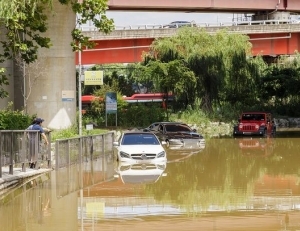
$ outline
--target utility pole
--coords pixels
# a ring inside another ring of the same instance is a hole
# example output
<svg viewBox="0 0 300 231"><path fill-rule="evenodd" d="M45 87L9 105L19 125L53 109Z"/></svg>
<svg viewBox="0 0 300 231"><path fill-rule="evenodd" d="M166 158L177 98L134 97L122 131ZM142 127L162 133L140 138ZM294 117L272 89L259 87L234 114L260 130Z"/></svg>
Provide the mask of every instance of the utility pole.
<svg viewBox="0 0 300 231"><path fill-rule="evenodd" d="M79 45L79 52L78 63L79 69L78 86L78 99L79 115L79 120L78 118L79 126L79 136L82 136L82 106L81 93L82 95L81 88L81 83L82 69L81 60L82 56L81 58L82 53L81 48L81 42Z"/></svg>

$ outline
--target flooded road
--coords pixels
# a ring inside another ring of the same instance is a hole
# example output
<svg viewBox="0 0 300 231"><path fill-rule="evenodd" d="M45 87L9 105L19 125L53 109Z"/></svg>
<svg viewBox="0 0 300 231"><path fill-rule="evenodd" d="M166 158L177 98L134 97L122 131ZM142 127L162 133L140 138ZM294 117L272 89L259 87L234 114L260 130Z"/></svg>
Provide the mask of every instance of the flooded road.
<svg viewBox="0 0 300 231"><path fill-rule="evenodd" d="M188 146L178 149L167 149L168 162L164 164L150 165L133 165L116 163L110 153L95 161L61 169L39 177L29 182L24 182L23 186L3 195L0 201L0 231L37 231L102 230L120 231L135 230L244 230L248 231L261 230L267 231L288 230L300 230L300 137L294 133L289 135L280 134L275 138L223 138L207 140L205 147L198 147Z"/></svg>

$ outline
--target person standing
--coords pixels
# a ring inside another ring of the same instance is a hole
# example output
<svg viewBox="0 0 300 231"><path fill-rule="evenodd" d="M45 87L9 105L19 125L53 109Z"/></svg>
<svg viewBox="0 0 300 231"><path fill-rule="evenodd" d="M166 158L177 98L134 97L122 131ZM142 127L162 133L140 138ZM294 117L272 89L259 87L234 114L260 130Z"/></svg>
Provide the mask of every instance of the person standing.
<svg viewBox="0 0 300 231"><path fill-rule="evenodd" d="M38 131L37 133L31 132L33 133L29 134L30 144L29 151L30 149L30 156L29 167L31 168L35 168L36 166L38 154L40 152L39 147L40 147L39 142L40 142L40 138L45 140L46 145L48 146L49 143L47 137L43 128L42 127L42 122L45 121L41 118L36 118L33 125L29 126L29 130ZM36 135L39 134L39 135L37 138ZM37 141L38 143L35 142Z"/></svg>

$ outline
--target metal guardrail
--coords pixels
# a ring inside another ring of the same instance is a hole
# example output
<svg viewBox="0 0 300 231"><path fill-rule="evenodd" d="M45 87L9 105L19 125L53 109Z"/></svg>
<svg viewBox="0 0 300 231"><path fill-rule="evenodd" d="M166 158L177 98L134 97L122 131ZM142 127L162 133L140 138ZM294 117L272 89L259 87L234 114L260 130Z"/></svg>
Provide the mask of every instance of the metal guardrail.
<svg viewBox="0 0 300 231"><path fill-rule="evenodd" d="M57 170L60 168L70 166L70 165L94 160L100 157L101 155L111 153L113 152L113 142L115 137L114 132L98 135L82 136L77 138L73 138L60 140L55 140L55 169Z"/></svg>
<svg viewBox="0 0 300 231"><path fill-rule="evenodd" d="M1 130L0 133L0 179L2 176L2 167L7 166L9 167L9 174L12 175L15 167L21 167L23 172L27 171L26 170L26 166L30 161L30 156L32 155L36 156L36 159L39 165L43 162L47 162L47 167L50 168L51 162L51 154L50 145L45 145L38 134L38 131L29 130ZM49 143L51 142L51 138L50 133L46 133Z"/></svg>
<svg viewBox="0 0 300 231"><path fill-rule="evenodd" d="M29 166L30 160L30 156L33 154L37 156L38 167L39 166L46 161L46 168L52 168L54 164L56 169L72 165L73 164L91 161L96 159L103 155L103 154L112 153L113 149L113 142L115 138L114 132L98 135L83 136L77 138L63 139L55 141L55 150L51 151L51 138L50 133L46 133L50 145L46 145L40 138L37 131L27 130L2 130L0 133L0 179L2 176L2 167L9 166L9 174L13 175L14 168L21 167L22 172L26 172L26 165ZM30 135L34 135L34 149L30 148ZM30 149L35 151L34 153L30 153ZM55 156L51 155L54 151Z"/></svg>
<svg viewBox="0 0 300 231"><path fill-rule="evenodd" d="M225 22L209 23L197 23L191 22L189 26L188 24L187 26L203 28L210 27L222 27L247 25L249 26L254 25L269 25L290 24L300 24L300 21L296 20L259 20L261 21L255 20L257 21L229 21ZM139 24L135 25L117 25L115 26L115 30L134 30L141 29L139 30L156 29L173 29L177 27L178 28L182 26L181 24L174 24L173 27L169 28L168 27L169 24ZM98 31L97 27L90 25L92 26L81 26L81 30L84 31Z"/></svg>

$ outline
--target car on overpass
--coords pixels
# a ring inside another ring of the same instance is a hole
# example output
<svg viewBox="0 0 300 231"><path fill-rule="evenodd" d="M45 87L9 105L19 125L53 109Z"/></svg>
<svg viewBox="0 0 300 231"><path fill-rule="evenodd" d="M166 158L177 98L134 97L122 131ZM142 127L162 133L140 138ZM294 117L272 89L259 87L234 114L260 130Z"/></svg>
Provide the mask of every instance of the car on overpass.
<svg viewBox="0 0 300 231"><path fill-rule="evenodd" d="M191 27L195 27L197 26L195 22L196 21L174 21L168 24L163 26L163 28L178 28L186 26Z"/></svg>

